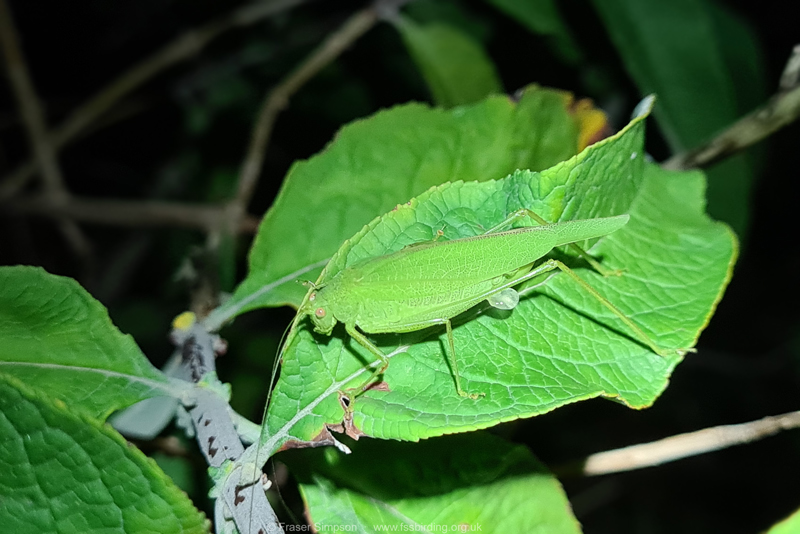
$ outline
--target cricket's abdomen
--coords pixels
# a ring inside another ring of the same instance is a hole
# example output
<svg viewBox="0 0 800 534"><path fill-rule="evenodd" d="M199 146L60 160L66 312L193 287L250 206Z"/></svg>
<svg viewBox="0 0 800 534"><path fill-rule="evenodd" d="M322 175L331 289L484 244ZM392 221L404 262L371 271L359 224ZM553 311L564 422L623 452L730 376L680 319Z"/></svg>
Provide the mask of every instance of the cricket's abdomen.
<svg viewBox="0 0 800 534"><path fill-rule="evenodd" d="M489 293L502 282L498 279L462 281L458 284L443 284L441 280L418 280L407 284L396 282L390 284L384 283L358 284L354 294L358 294L358 305L353 317L354 322L366 333L408 332L418 330L459 314L467 310L486 298L481 296Z"/></svg>

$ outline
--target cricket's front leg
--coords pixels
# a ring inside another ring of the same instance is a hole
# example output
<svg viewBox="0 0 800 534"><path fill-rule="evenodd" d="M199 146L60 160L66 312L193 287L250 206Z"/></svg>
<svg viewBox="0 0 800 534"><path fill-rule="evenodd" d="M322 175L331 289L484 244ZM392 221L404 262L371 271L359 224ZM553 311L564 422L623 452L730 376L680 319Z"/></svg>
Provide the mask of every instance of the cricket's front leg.
<svg viewBox="0 0 800 534"><path fill-rule="evenodd" d="M347 333L361 345L367 349L373 354L379 358L380 364L363 385L357 388L352 389L357 391L356 396L367 390L377 376L385 372L389 365L389 360L377 346L373 344L370 340L353 325L346 324L345 326Z"/></svg>
<svg viewBox="0 0 800 534"><path fill-rule="evenodd" d="M367 390L377 376L385 372L389 364L389 360L378 347L371 342L366 336L357 329L355 325L345 325L347 333L360 344L380 359L380 364L361 387L351 389L358 396ZM460 377L457 364L451 323L449 319L445 319L441 321L431 322L431 324L438 324L445 323L449 349L447 353L448 360L454 376L457 391L459 396L469 398L473 400L486 395L482 392L478 393L468 393L461 388Z"/></svg>

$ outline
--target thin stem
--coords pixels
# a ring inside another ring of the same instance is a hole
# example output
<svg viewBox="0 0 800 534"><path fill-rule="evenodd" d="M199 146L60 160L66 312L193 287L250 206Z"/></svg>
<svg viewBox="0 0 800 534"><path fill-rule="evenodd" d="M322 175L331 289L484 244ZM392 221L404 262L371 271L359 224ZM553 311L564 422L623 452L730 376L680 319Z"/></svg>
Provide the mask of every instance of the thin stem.
<svg viewBox="0 0 800 534"><path fill-rule="evenodd" d="M56 154L50 142L40 103L31 79L19 42L18 36L11 13L5 0L0 0L0 42L7 66L9 80L20 110L23 123L37 163L42 170L47 193L54 201L63 199L66 193L61 172L56 159Z"/></svg>
<svg viewBox="0 0 800 534"><path fill-rule="evenodd" d="M266 95L252 132L250 143L240 171L236 195L231 204L233 220L245 213L256 187L263 164L265 154L275 122L280 112L287 107L290 99L299 89L377 23L379 11L374 5L354 14L338 29L328 36L322 44L316 49L292 72Z"/></svg>
<svg viewBox="0 0 800 534"><path fill-rule="evenodd" d="M12 14L5 0L0 0L0 43L6 62L10 83L21 112L22 119L36 162L42 173L45 195L52 204L63 204L68 198L68 194L57 159L57 154L46 125L40 102L31 78L19 41ZM61 218L59 227L74 251L81 259L87 268L91 264L91 244L77 224L68 218Z"/></svg>
<svg viewBox="0 0 800 534"><path fill-rule="evenodd" d="M17 199L7 205L9 210L24 213L29 213L59 218L65 217L77 220L102 224L137 227L158 226L184 227L208 231L218 227L225 216L225 207L211 205L167 202L161 201L136 201L86 198L70 196L64 202L55 204L44 196ZM252 216L245 216L238 227L238 231L244 233L253 233L258 229L259 219Z"/></svg>
<svg viewBox="0 0 800 534"><path fill-rule="evenodd" d="M581 460L556 467L553 471L560 476L593 476L621 472L653 466L736 445L748 443L773 435L781 431L800 427L800 410L741 424L717 426L694 432L677 435L657 441L594 454Z"/></svg>
<svg viewBox="0 0 800 534"><path fill-rule="evenodd" d="M781 79L781 90L770 98L766 104L740 119L719 134L709 142L693 150L675 155L662 164L664 168L678 170L707 167L758 142L778 130L795 121L800 115L800 84L798 84L798 73L800 73L800 44L794 48Z"/></svg>

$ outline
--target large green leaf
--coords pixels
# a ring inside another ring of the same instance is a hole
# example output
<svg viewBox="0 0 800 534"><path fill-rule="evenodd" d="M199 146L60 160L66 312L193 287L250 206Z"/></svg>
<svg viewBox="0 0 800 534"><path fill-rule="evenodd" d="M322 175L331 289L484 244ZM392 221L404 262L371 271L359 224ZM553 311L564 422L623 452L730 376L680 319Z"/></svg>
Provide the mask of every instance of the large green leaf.
<svg viewBox="0 0 800 534"><path fill-rule="evenodd" d="M356 532L371 533L393 529L410 532L425 526L424 532L551 533L568 534L581 532L560 484L523 446L513 445L487 433L472 433L465 435L447 436L415 444L370 440L358 444L350 456L329 448L321 454L314 450L314 456L325 460L315 462L313 479L299 485L311 520L321 533L338 525L342 530L356 526ZM297 461L288 461L293 473L302 472L305 466L296 464L308 461L308 453L302 455Z"/></svg>
<svg viewBox="0 0 800 534"><path fill-rule="evenodd" d="M297 279L315 279L322 267L344 241L375 217L435 185L448 181L481 181L504 176L518 169L543 170L577 153L581 114L571 115L573 101L568 94L530 86L517 103L504 96L491 97L481 103L452 110L433 109L421 104L410 104L390 109L344 127L324 152L292 167L273 206L264 218L249 255L249 272L230 300L210 316L206 324L214 327L242 312L260 307L288 304L297 307L306 292Z"/></svg>
<svg viewBox="0 0 800 534"><path fill-rule="evenodd" d="M77 416L60 401L53 402L13 378L0 373L0 471L0 524L4 533L27 534L154 533L209 533L210 524L178 487L148 458L109 427L93 420Z"/></svg>
<svg viewBox="0 0 800 534"><path fill-rule="evenodd" d="M308 441L327 439L327 426L344 427L350 434L409 440L487 427L503 421L540 414L571 402L604 395L634 407L649 406L663 389L679 357L661 358L639 343L619 320L566 276L557 273L542 285L529 288L526 297L511 313L477 308L456 321L454 336L463 386L466 391L487 393L477 401L458 397L443 349L447 341L440 327L403 335L371 336L392 361L384 377L388 391L371 390L357 398L348 417L337 392L360 384L367 377L365 365L376 359L338 328L330 338L313 334L306 320L289 337L280 378L268 411L263 444L267 452L291 440ZM448 239L481 233L521 207L529 207L551 221L589 218L629 212L631 223L598 243L591 252L612 268L624 268L624 276L603 278L572 259L581 276L640 326L663 348L690 348L706 324L728 280L736 249L735 237L726 226L709 220L704 213L704 181L701 173L668 173L649 165L643 182L642 121L641 116L618 135L594 145L575 157L541 173L521 171L503 180L480 183L450 183L433 189L371 223L339 249L318 281L322 281L359 260L399 250L411 243L430 239L442 227Z"/></svg>
<svg viewBox="0 0 800 534"><path fill-rule="evenodd" d="M594 0L594 4L629 72L642 93L656 93L660 99L654 116L674 152L694 148L731 123L754 104L753 89L762 85L761 81L754 81L751 76L733 76L739 73L756 74L760 70L752 64L757 57L755 39L749 28L706 0ZM709 214L731 224L737 232L743 232L747 225L749 195L753 172L748 160L740 155L719 165L709 172Z"/></svg>
<svg viewBox="0 0 800 534"><path fill-rule="evenodd" d="M424 78L431 92L434 102L441 107L450 107L473 103L489 95L502 92L502 86L493 63L479 43L458 28L441 23L419 24L406 17L398 17L396 25L410 54Z"/></svg>
<svg viewBox="0 0 800 534"><path fill-rule="evenodd" d="M0 372L14 376L32 386L66 402L69 406L82 409L95 417L103 419L113 412L147 398L177 394L181 389L170 383L169 379L151 365L130 336L121 334L112 323L105 308L72 279L49 274L40 268L18 266L0 268Z"/></svg>

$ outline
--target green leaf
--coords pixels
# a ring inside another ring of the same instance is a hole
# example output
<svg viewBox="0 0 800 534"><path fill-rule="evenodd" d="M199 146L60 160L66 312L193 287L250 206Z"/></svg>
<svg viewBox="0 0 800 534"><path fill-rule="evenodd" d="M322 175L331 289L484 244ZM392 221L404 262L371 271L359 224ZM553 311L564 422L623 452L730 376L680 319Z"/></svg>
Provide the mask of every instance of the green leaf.
<svg viewBox="0 0 800 534"><path fill-rule="evenodd" d="M273 206L265 216L250 252L248 275L228 302L214 312L205 323L213 327L236 315L258 307L288 304L298 306L306 291L296 280L300 278L314 279L342 242L375 217L433 186L449 180L480 181L505 176L517 169L545 169L577 153L580 118L571 114L572 99L567 93L534 87L527 88L517 103L503 96L491 97L480 103L455 110L441 110L418 104L399 106L345 126L323 152L292 167Z"/></svg>
<svg viewBox="0 0 800 534"><path fill-rule="evenodd" d="M280 379L266 417L264 449L273 451L288 441L327 440L327 427L343 428L353 435L409 440L485 428L503 421L541 414L568 403L604 395L638 409L650 405L664 388L679 357L662 358L637 342L615 316L563 274L555 274L543 284L533 285L513 312L500 312L478 306L455 321L454 336L463 389L487 394L476 401L458 397L443 349L447 340L441 327L400 335L369 336L392 359L384 378L389 391L370 390L356 399L348 416L336 392L360 385L368 375L364 365L376 359L338 327L331 338L313 334L306 319L288 338ZM625 269L624 276L603 278L572 259L581 276L665 348L691 348L705 326L729 278L736 251L735 237L725 225L709 220L703 212L704 179L701 173L668 173L650 164L643 176L642 121L640 117L618 135L588 148L578 156L540 173L520 171L503 180L480 183L451 183L435 188L373 222L346 243L333 258L317 282L321 283L349 264L402 249L410 243L429 240L443 227L448 239L483 233L521 207L529 207L550 221L592 218L628 212L632 218L627 226L603 239L590 251L612 269Z"/></svg>
<svg viewBox="0 0 800 534"><path fill-rule="evenodd" d="M731 123L745 110L737 107L737 101L752 100L752 81L739 78L740 86L734 85L733 71L753 72L753 51L755 39L747 27L728 17L722 9L714 8L707 0L593 0L595 5L630 74L643 94L656 93L660 99L654 115L673 151L680 152L697 146ZM709 214L729 223L741 234L747 226L749 195L754 171L745 157L737 156L715 167L709 174ZM736 95L749 93L750 97Z"/></svg>
<svg viewBox="0 0 800 534"><path fill-rule="evenodd" d="M443 107L451 107L473 103L489 95L502 92L502 86L493 63L480 44L467 34L455 27L439 23L420 25L406 17L398 17L396 25L410 54L427 83L436 104Z"/></svg>
<svg viewBox="0 0 800 534"><path fill-rule="evenodd" d="M800 530L800 508L790 516L778 523L774 525L768 530L766 534L797 534Z"/></svg>
<svg viewBox="0 0 800 534"><path fill-rule="evenodd" d="M0 371L16 378L67 403L72 408L80 408L96 418L104 419L114 411L151 397L177 394L181 390L150 364L131 337L120 333L112 323L105 308L72 279L49 274L40 268L18 266L0 268Z"/></svg>
<svg viewBox="0 0 800 534"><path fill-rule="evenodd" d="M487 433L473 433L468 435L447 436L414 444L369 440L359 444L349 456L332 449L324 450L325 464L316 468L315 483L301 483L300 488L312 523L323 533L322 525L346 528L357 524L357 532L374 533L383 526L407 531L423 525L430 532L466 532L552 532L561 534L578 533L580 529L559 482L523 446L513 445ZM315 450L314 457L324 456ZM307 461L309 453L301 457Z"/></svg>
<svg viewBox="0 0 800 534"><path fill-rule="evenodd" d="M0 522L4 532L19 534L72 533L80 534L117 532L124 533L209 533L210 524L191 502L153 462L109 427L91 419L77 416L59 401L54 403L7 375L0 374L0 462L3 475L0 479Z"/></svg>

